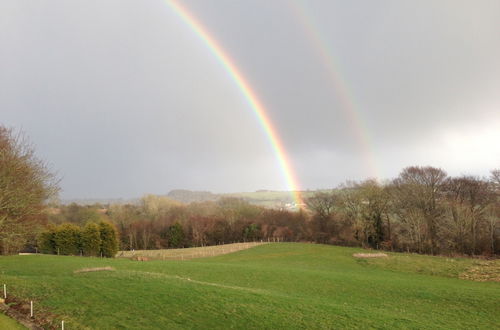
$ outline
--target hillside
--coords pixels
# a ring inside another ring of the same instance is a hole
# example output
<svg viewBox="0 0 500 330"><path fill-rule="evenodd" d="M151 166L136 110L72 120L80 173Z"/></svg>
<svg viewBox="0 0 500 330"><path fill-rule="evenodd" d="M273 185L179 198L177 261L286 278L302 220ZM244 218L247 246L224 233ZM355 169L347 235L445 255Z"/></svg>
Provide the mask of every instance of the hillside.
<svg viewBox="0 0 500 330"><path fill-rule="evenodd" d="M170 191L166 196L174 200L187 204L194 202L214 201L220 198L220 196L212 193L208 191L194 191L182 189L176 189Z"/></svg>
<svg viewBox="0 0 500 330"><path fill-rule="evenodd" d="M354 258L353 253L367 251L358 249L299 243L275 243L214 257L185 260L137 262L126 259L108 259L35 255L0 257L0 283L7 283L11 294L26 300L34 299L38 317L46 317L57 323L63 318L70 329L90 327L94 329L137 328L163 329L250 328L349 328L494 329L500 322L499 308L500 284L493 282L477 282L459 279L459 275L474 267L478 261L470 259L457 259L401 254L392 254L386 259L371 260ZM88 267L112 267L114 270L74 273ZM498 273L498 263L494 262L494 269Z"/></svg>
<svg viewBox="0 0 500 330"><path fill-rule="evenodd" d="M269 208L286 208L288 204L294 203L290 191L259 190L254 192L241 192L231 193L215 194L210 192L204 191L176 190L172 190L167 195L167 197L180 202L186 203L210 201L215 201L221 198L239 198L251 204ZM301 193L304 198L310 197L315 192L311 191L306 191Z"/></svg>

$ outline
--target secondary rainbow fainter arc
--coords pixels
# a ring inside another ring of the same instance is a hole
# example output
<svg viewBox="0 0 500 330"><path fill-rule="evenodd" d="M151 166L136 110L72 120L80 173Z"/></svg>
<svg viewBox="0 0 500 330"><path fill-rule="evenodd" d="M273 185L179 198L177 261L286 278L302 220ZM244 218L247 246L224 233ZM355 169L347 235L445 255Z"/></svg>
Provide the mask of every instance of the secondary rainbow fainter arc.
<svg viewBox="0 0 500 330"><path fill-rule="evenodd" d="M294 201L297 205L303 205L303 201L297 180L283 145L278 136L277 132L267 114L267 112L248 83L227 54L201 23L184 7L174 0L170 0L165 2L191 29L204 43L218 60L236 84L253 111L266 134L279 164L288 189L291 193Z"/></svg>
<svg viewBox="0 0 500 330"><path fill-rule="evenodd" d="M374 151L372 140L369 129L363 119L359 108L356 104L356 99L344 76L341 71L332 48L326 40L311 12L303 1L294 0L287 3L291 11L303 28L303 31L313 48L321 59L326 70L329 75L332 89L340 102L340 108L343 112L351 131L361 150L364 164L369 173L372 178L381 180L381 174Z"/></svg>

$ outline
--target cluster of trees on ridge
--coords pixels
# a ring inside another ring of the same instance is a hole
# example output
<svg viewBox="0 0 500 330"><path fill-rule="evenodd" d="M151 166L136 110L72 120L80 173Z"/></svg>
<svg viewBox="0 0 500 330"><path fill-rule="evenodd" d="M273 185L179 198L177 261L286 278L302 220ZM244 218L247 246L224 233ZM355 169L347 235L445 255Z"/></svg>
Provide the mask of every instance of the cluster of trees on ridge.
<svg viewBox="0 0 500 330"><path fill-rule="evenodd" d="M0 129L0 252L6 254L36 248L51 253L83 255L113 255L104 251L102 234L97 235L94 229L104 223L112 224L118 237L120 249L159 249L211 245L242 241L267 240L302 241L434 254L494 255L500 253L500 170L493 170L489 179L469 176L449 177L443 170L432 167L410 167L403 169L397 178L382 184L374 180L351 182L330 191L318 191L306 200L307 208L296 212L259 207L237 198L223 198L213 201L184 204L163 196L147 195L136 204L121 204L81 206L76 204L62 205L47 202L48 198L57 192L57 182L43 163L34 158L32 149L6 129ZM89 244L89 236L96 240Z"/></svg>

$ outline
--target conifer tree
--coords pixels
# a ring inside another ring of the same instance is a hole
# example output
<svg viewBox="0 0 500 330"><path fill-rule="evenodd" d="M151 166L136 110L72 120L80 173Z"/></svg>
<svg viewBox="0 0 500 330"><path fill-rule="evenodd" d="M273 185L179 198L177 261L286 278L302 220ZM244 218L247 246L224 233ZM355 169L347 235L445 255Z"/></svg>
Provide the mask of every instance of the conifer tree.
<svg viewBox="0 0 500 330"><path fill-rule="evenodd" d="M101 241L101 237L100 228L96 223L88 222L82 231L81 238L81 245L84 255L89 256L100 256Z"/></svg>
<svg viewBox="0 0 500 330"><path fill-rule="evenodd" d="M50 254L55 254L56 252L55 241L55 234L56 228L55 226L51 226L45 231L41 233L38 237L38 246L41 253Z"/></svg>
<svg viewBox="0 0 500 330"><path fill-rule="evenodd" d="M58 226L54 234L55 249L57 254L66 255L79 255L81 250L80 244L81 228L71 223L65 223Z"/></svg>
<svg viewBox="0 0 500 330"><path fill-rule="evenodd" d="M114 257L118 251L118 236L116 228L111 223L102 221L99 224L101 243L100 252L103 257Z"/></svg>

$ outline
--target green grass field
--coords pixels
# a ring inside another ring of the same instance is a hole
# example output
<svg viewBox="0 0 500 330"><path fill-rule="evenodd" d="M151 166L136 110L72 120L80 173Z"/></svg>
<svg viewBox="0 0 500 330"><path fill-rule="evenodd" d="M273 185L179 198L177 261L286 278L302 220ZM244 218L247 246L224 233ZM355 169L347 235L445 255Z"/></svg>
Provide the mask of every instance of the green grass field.
<svg viewBox="0 0 500 330"><path fill-rule="evenodd" d="M0 312L0 329L11 330L16 330L27 329L21 325L14 320L6 316Z"/></svg>
<svg viewBox="0 0 500 330"><path fill-rule="evenodd" d="M224 197L230 197L241 198L247 201L252 204L264 207L275 208L280 207L284 204L293 202L293 198L291 192L287 191L258 191L254 192L243 192L223 194L219 196ZM303 199L313 196L315 192L309 191L302 191L301 194Z"/></svg>
<svg viewBox="0 0 500 330"><path fill-rule="evenodd" d="M364 250L331 246L294 243L268 244L226 255L181 261L159 261L140 262L123 259L107 259L54 256L22 256L0 257L0 283L7 283L10 293L28 300L34 300L36 308L50 311L56 323L64 318L68 329L88 328L97 329L114 329L239 328L269 329L340 328L473 329L500 329L500 283L462 280L456 277L475 264L474 260L398 254L382 259L355 259L352 254ZM112 266L114 271L74 273L79 268Z"/></svg>

